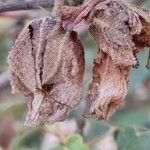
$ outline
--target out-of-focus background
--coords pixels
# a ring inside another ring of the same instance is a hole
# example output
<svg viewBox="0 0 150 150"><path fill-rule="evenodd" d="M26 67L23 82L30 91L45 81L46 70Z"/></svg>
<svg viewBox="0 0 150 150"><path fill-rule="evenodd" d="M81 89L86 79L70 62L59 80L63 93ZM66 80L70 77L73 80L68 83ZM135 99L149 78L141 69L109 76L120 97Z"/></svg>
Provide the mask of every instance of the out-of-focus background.
<svg viewBox="0 0 150 150"><path fill-rule="evenodd" d="M9 84L8 71L7 57L16 37L20 31L29 20L49 15L50 9L40 9L38 10L33 10L13 12L9 12L0 14L0 150L150 150L150 79L150 72L145 67L148 55L148 49L139 55L140 65L140 69L132 69L132 72L130 76L129 91L125 106L115 113L115 115L107 122L101 122L94 119L82 117L80 109L85 110L84 98L85 96L83 93L83 99L80 107L77 107L75 112L70 115L66 121L49 126L47 125L34 128L25 128L23 125L27 110L24 98L19 95L11 95L11 88ZM96 54L96 48L92 39L84 29L79 30L80 37L85 47L86 68L84 80L85 92L91 77L93 63L93 59ZM128 0L128 1L145 7L150 8L150 0ZM0 0L0 5L4 2L13 2L18 0Z"/></svg>

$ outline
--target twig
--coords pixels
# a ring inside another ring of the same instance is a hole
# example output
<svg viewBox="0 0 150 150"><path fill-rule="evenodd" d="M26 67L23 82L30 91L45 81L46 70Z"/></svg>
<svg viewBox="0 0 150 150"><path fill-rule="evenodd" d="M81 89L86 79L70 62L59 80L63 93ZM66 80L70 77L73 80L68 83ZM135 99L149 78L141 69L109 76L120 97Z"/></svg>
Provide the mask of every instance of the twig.
<svg viewBox="0 0 150 150"><path fill-rule="evenodd" d="M77 133L83 136L84 136L84 128L86 123L85 118L84 119L82 115L78 113L76 118L77 128Z"/></svg>
<svg viewBox="0 0 150 150"><path fill-rule="evenodd" d="M9 11L13 11L26 10L35 9L39 9L39 6L44 7L48 7L46 8L53 7L54 3L54 0L38 0L36 1L32 0L34 1L20 2L4 3L0 3L0 13L6 12ZM75 6L76 5L81 4L83 0L69 0L69 2ZM67 2L67 0L66 0L66 4Z"/></svg>
<svg viewBox="0 0 150 150"><path fill-rule="evenodd" d="M55 0L53 10L53 12L52 12L55 17L60 18L61 18L60 14L61 16L61 10L64 4L64 0Z"/></svg>
<svg viewBox="0 0 150 150"><path fill-rule="evenodd" d="M0 13L2 13L8 11L13 11L24 10L35 9L39 9L39 6L46 7L52 7L54 2L54 0L40 0L36 1L22 2L4 3L0 3Z"/></svg>
<svg viewBox="0 0 150 150"><path fill-rule="evenodd" d="M88 103L84 102L83 101L80 105L78 110L77 111L76 123L77 125L77 133L83 136L84 138L84 129L86 124L86 120L83 116L83 114L87 114L88 112L89 106L88 108Z"/></svg>

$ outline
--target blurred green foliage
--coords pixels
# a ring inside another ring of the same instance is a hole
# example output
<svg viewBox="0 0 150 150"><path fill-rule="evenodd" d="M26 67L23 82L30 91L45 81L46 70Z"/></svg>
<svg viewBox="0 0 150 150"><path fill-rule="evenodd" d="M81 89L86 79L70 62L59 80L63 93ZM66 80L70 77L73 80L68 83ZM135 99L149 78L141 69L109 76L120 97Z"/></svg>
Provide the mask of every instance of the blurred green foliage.
<svg viewBox="0 0 150 150"><path fill-rule="evenodd" d="M54 147L50 149L52 150L89 150L89 149L83 142L83 140L81 136L79 135L73 135L69 136L64 144L64 146L57 145Z"/></svg>
<svg viewBox="0 0 150 150"><path fill-rule="evenodd" d="M10 38L9 40L8 35L2 34L0 34L0 72L4 72L2 71L6 70L7 64L6 59L7 61L8 52L10 48Z"/></svg>
<svg viewBox="0 0 150 150"><path fill-rule="evenodd" d="M149 150L150 146L150 131L140 131L131 127L127 127L129 128L123 128L118 131L116 135L116 139L118 144L118 149L121 150Z"/></svg>

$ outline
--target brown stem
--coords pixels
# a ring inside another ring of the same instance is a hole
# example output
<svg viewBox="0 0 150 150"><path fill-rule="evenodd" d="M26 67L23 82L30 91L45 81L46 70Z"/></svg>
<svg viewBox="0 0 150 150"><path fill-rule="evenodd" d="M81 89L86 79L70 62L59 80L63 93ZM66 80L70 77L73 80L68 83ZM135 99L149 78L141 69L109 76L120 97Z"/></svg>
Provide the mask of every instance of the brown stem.
<svg viewBox="0 0 150 150"><path fill-rule="evenodd" d="M64 0L55 0L52 14L57 17L60 18L61 18L61 10L64 4Z"/></svg>
<svg viewBox="0 0 150 150"><path fill-rule="evenodd" d="M13 11L24 10L35 9L39 9L39 6L46 7L52 7L54 2L54 0L39 0L37 1L21 2L4 3L0 3L0 13L8 11Z"/></svg>
<svg viewBox="0 0 150 150"><path fill-rule="evenodd" d="M54 0L38 0L36 1L32 0L34 1L24 2L16 2L4 3L0 3L0 13L6 12L9 11L13 11L26 10L35 9L39 9L39 6L44 7L53 7L54 3ZM80 3L84 0L69 0L70 3L74 5L82 4ZM67 0L65 2L68 4Z"/></svg>

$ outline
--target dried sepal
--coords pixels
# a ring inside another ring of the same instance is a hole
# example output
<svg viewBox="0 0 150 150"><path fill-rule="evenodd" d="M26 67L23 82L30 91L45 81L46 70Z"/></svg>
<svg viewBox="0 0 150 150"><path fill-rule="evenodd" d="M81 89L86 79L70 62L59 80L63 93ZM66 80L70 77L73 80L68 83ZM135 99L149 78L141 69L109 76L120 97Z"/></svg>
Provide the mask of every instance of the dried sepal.
<svg viewBox="0 0 150 150"><path fill-rule="evenodd" d="M137 62L134 56L133 52L135 48L134 44L131 39L132 38L130 34L129 33L128 29L124 27L124 31L119 30L115 29L115 27L108 24L100 20L96 19L95 18L91 26L90 24L89 31L91 35L95 40L97 46L100 51L104 51L103 52L108 54L112 59L114 63L118 65L122 65L127 66L136 65ZM126 32L126 34L122 33L125 32Z"/></svg>
<svg viewBox="0 0 150 150"><path fill-rule="evenodd" d="M98 44L98 46L101 50L105 52L106 48L108 53L109 54L116 64L127 66L138 66L138 61L136 55L139 52L145 47L149 47L150 45L150 12L149 10L134 6L129 5L120 0L109 0L105 2L97 4L94 9L89 16L90 32L93 37ZM103 36L105 40L100 40L97 35L99 34L101 38L101 34L105 35ZM102 33L100 29L104 29L105 28ZM100 45L108 45L104 47ZM97 29L94 29L96 25ZM106 38L109 36L111 38ZM96 32L95 34L92 32Z"/></svg>
<svg viewBox="0 0 150 150"><path fill-rule="evenodd" d="M147 22L149 23L150 21L150 10L148 9L137 6L128 4L128 7L133 11L136 13L137 13L138 16L143 19Z"/></svg>
<svg viewBox="0 0 150 150"><path fill-rule="evenodd" d="M102 119L106 120L110 118L119 107L124 104L124 100L127 94L127 89L129 77L130 67L118 66L117 66L111 58L110 56L105 54L100 58L95 59L94 64L93 73L93 77L91 82L89 86L88 96L88 100L90 104L90 114L98 119Z"/></svg>
<svg viewBox="0 0 150 150"><path fill-rule="evenodd" d="M24 95L28 105L28 112L26 120L26 124L31 126L35 126L41 123L47 122L52 123L64 120L67 116L74 108L78 103L80 101L82 89L82 82L84 70L84 54L82 45L78 38L76 33L72 31L66 31L59 25L55 19L56 18L50 18L38 19L33 21L26 26L20 34L12 50L9 55L9 65L11 84L14 90Z"/></svg>
<svg viewBox="0 0 150 150"><path fill-rule="evenodd" d="M133 40L133 35L135 34L139 35L142 29L142 25L138 17L139 16L127 8L127 5L120 1L110 0L102 4L98 4L89 16L89 20L88 20L90 27L89 26L89 31L91 35L95 40L99 49L104 52L108 54L117 65L131 66L135 66L138 63L135 56L133 55L138 51L138 47L135 44Z"/></svg>
<svg viewBox="0 0 150 150"><path fill-rule="evenodd" d="M137 45L141 48L148 47L150 47L150 10L142 8L135 6L130 6L131 10L132 10L137 13L142 24L142 29L140 34L138 35L134 35L134 41L136 44Z"/></svg>

